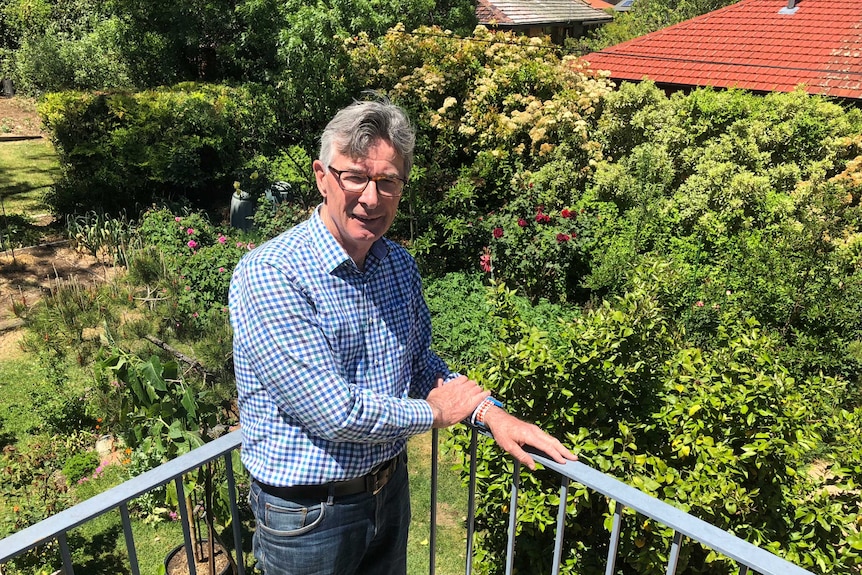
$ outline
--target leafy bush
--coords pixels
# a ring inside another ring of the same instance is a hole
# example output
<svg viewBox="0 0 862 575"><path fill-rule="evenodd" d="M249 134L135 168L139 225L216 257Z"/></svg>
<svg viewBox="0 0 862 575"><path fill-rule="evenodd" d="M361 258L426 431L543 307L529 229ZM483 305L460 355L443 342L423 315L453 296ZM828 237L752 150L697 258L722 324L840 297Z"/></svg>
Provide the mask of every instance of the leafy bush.
<svg viewBox="0 0 862 575"><path fill-rule="evenodd" d="M46 128L50 131L61 162L63 174L51 193L50 202L59 213L80 213L96 207L104 212L117 213L123 210L133 213L157 199L186 198L202 206L224 205L228 203L234 181L241 178L243 167L256 154L267 154L276 139L276 124L272 98L268 89L253 84L240 87L183 84L172 87L135 93L119 92L86 94L70 92L49 94L39 108Z"/></svg>
<svg viewBox="0 0 862 575"><path fill-rule="evenodd" d="M162 296L171 302L170 317L179 322L189 322L200 325L204 318L213 312L225 315L231 273L243 254L254 247L254 243L239 241L228 237L228 231L221 232L216 226L212 225L203 213L193 212L178 216L166 208L155 208L143 213L138 230L138 240L148 248L133 259L131 266L136 279L161 280Z"/></svg>
<svg viewBox="0 0 862 575"><path fill-rule="evenodd" d="M835 442L846 427L858 427L858 414L830 415L848 382L830 377L792 378L778 359L778 338L751 322L731 328L720 327L709 351L688 347L656 297L661 267L636 269L633 291L574 317L561 316L553 332L537 328L518 314L511 292L499 287L494 300L497 320L507 327L503 340L473 375L505 401L508 411L534 422L571 445L585 463L806 567L824 573L852 573L860 561L859 553L847 550L859 545L855 524L859 512L851 493L860 472L841 463L859 441ZM545 473L521 474L523 492L519 500L515 570L550 569L558 480ZM482 496L478 520L482 533L477 564L483 572L502 573L502 565L489 559L505 554L508 494L512 476L511 462L487 442L480 445L478 492ZM612 511L602 497L580 488L570 492L562 572L579 574L601 570L605 559ZM619 558L637 573L663 573L672 532L626 511ZM708 550L689 544L682 549L681 568L690 573L729 574L735 567Z"/></svg>
<svg viewBox="0 0 862 575"><path fill-rule="evenodd" d="M69 483L75 483L92 472L100 463L98 454L93 451L86 451L73 454L66 461L63 466L63 474Z"/></svg>
<svg viewBox="0 0 862 575"><path fill-rule="evenodd" d="M439 278L430 278L425 282L424 291L425 297L432 319L432 348L456 369L465 369L485 359L495 338L492 311L488 304L486 295L487 287L478 274L451 273Z"/></svg>

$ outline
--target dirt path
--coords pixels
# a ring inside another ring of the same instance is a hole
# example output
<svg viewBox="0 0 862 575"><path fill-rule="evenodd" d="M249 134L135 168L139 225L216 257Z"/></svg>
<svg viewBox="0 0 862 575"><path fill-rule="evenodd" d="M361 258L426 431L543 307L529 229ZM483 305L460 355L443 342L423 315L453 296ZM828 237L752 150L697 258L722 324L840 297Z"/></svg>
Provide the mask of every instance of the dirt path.
<svg viewBox="0 0 862 575"><path fill-rule="evenodd" d="M6 139L33 136L44 136L40 119L36 110L36 105L34 100L27 98L4 98L0 97L0 139Z"/></svg>

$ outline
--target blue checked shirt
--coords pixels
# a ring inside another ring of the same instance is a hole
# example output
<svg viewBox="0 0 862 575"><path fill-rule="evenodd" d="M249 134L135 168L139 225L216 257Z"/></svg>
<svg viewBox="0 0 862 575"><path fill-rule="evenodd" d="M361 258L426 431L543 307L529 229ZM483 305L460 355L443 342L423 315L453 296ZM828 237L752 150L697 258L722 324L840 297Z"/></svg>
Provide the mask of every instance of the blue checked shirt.
<svg viewBox="0 0 862 575"><path fill-rule="evenodd" d="M243 442L242 461L255 480L274 486L316 484L356 478L403 451L408 437L430 430L434 416L425 399L440 375L446 380L454 374L430 349L431 323L415 261L403 248L383 237L371 247L362 273L324 225L317 209L310 219L247 253L234 271L230 291L230 316L234 334L234 359Z"/></svg>

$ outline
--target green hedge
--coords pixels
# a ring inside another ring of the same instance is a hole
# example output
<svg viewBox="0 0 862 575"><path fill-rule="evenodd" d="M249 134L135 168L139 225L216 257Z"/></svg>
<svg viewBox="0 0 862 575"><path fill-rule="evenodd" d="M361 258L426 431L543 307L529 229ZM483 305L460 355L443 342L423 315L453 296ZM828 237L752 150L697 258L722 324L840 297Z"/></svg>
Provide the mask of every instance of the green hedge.
<svg viewBox="0 0 862 575"><path fill-rule="evenodd" d="M186 198L194 204L208 207L228 204L234 181L243 180L243 168L255 154L269 154L278 136L274 100L268 89L255 85L234 86L186 84L146 91L97 93L63 92L48 95L39 108L44 122L52 135L62 166L62 175L48 199L57 213L75 213L97 208L111 213L127 210L133 213L156 200Z"/></svg>
<svg viewBox="0 0 862 575"><path fill-rule="evenodd" d="M506 326L487 359L470 374L505 402L508 411L537 424L572 447L584 463L817 573L858 573L862 543L858 530L860 429L862 410L835 408L852 384L844 379L815 375L796 380L780 360L780 342L750 318L718 327L710 350L689 346L657 296L661 267L638 268L631 292L576 315L560 314L557 326L539 326L520 315L515 297L500 285L492 301L495 312L489 323ZM514 570L518 572L550 572L560 485L558 475L540 471L521 474ZM506 545L512 463L488 440L478 446L478 573L500 574ZM577 484L569 493L561 573L575 575L603 572L613 511L605 498ZM625 509L618 573L664 574L673 531ZM680 573L726 575L739 571L730 560L688 541L682 548ZM453 436L466 455L468 436Z"/></svg>

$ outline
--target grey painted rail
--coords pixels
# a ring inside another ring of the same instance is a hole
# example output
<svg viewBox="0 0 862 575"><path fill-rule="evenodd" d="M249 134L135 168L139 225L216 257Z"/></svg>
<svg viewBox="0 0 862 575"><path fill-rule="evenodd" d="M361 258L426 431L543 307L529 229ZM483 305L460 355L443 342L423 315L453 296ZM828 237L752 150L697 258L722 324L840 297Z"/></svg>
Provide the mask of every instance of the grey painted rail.
<svg viewBox="0 0 862 575"><path fill-rule="evenodd" d="M566 514L565 507L570 482L575 482L616 501L606 569L606 575L614 574L622 522L622 508L627 507L673 529L675 533L669 554L667 575L675 574L680 550L685 538L695 541L737 562L740 574L757 573L764 575L813 575L808 571L781 558L579 462L571 462L561 465L537 452L533 452L536 460L560 475L560 505L558 512L553 575L558 573L561 557ZM236 498L236 484L231 465L231 453L241 445L241 431L234 431L184 455L10 536L0 541L0 565L23 553L53 540L59 541L64 574L75 575L66 533L78 526L116 508L120 511L132 575L140 575L127 505L138 496L174 481L182 499L182 475L220 457L224 458L226 465L238 575L244 575L239 514ZM466 574L471 575L475 516L476 450L479 435L474 429L471 440L470 455L471 459ZM520 486L520 466L516 461L510 504L509 537L506 561L506 574L512 574L515 543L513 536L517 515L517 503ZM433 436L432 466L431 547L429 571L434 575L435 569L436 515L436 474L437 434L435 429ZM182 505L181 507L186 552L189 556L191 575L195 575L188 518Z"/></svg>

